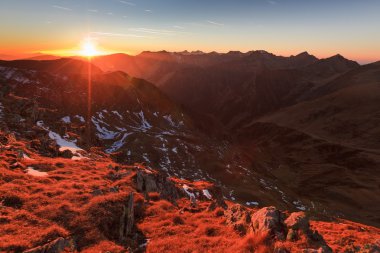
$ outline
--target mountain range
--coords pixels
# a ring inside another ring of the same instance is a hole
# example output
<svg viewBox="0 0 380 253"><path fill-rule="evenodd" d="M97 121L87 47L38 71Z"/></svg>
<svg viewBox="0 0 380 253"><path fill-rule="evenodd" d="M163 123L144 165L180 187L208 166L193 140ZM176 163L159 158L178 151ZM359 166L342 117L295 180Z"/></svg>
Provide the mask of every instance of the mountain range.
<svg viewBox="0 0 380 253"><path fill-rule="evenodd" d="M244 53L233 51L227 53L179 52L144 52L136 56L121 54L93 57L90 61L76 57L0 61L0 113L1 145L8 184L20 178L24 180L25 171L53 174L55 180L81 180L71 168L66 171L61 168L75 167L87 182L83 189L91 190L94 197L116 197L111 209L119 205L119 201L130 201L132 192L140 198L155 199L152 193L158 192L161 198L191 213L193 202L198 199L197 213L207 222L206 206L213 200L225 211L219 216L226 217L237 231L250 229L246 223L236 225L236 215L241 216L248 210L250 219L255 220L260 212L273 213L269 205L285 211L283 216L290 217L288 212L305 212L313 221L315 228L321 229L324 240L312 238L307 225L302 233L307 243L291 239L293 246L282 245L284 252L296 252L307 247L330 252L358 252L368 245L368 250L378 250L380 201L380 62L362 65L337 55L322 60L306 52L290 57L277 56L262 50ZM144 220L137 226L117 222L129 212L113 217L108 213L111 224L116 218L118 229L127 229L128 233L114 234L107 220L93 231L90 223L64 225L55 216L49 219L70 232L59 232L60 243L69 244L67 234L72 234L78 250L96 244L89 239L79 239L87 229L100 238L94 239L98 243L103 240L130 247L135 252L157 249L165 251L164 243L147 225L161 229L154 217L164 217L163 210L175 213L170 204L154 200L146 211L156 213L146 216L139 214L139 204L134 205L136 218ZM361 242L354 232L346 236L355 242L349 247L345 241L336 242L339 223L355 228L366 227ZM291 226L282 222L269 229L276 239L270 243L259 242L273 250L277 241L287 240ZM47 243L46 247L33 252L42 252L51 246L51 237L18 246L9 242L7 250L18 252ZM22 206L12 203L4 206L37 214L33 210L34 202L12 195ZM103 212L102 202L93 204L82 212ZM221 237L223 228L218 227L205 232ZM195 217L175 218L174 223L182 225ZM118 195L107 188L111 182L125 190L117 190ZM22 192L34 188L22 182ZM76 216L79 206L66 213ZM0 188L2 195L10 194L5 186ZM6 158L21 152L10 163ZM117 179L109 179L111 171L115 171ZM213 244L208 241L204 251L210 250ZM39 177L34 175L33 180L45 180L45 176ZM251 252L238 249L230 252ZM131 240L145 245L134 245ZM97 183L91 189L91 180ZM177 252L172 247L167 252Z"/></svg>

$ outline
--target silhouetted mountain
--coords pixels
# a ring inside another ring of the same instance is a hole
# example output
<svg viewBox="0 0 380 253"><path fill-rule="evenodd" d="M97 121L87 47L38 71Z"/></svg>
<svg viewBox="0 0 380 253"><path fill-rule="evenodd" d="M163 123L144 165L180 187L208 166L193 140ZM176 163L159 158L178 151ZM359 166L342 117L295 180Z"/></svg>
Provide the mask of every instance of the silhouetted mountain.
<svg viewBox="0 0 380 253"><path fill-rule="evenodd" d="M70 74L87 75L89 67L89 63L79 60L68 58L63 58L55 60L43 60L39 61L31 60L26 60L4 61L0 61L0 65L4 67L32 70L36 71L45 72L52 74L59 74L63 75L66 74ZM100 69L92 64L91 65L91 71L93 75L97 75L103 73Z"/></svg>
<svg viewBox="0 0 380 253"><path fill-rule="evenodd" d="M317 75L326 77L331 76L338 74L343 73L349 70L360 66L357 62L349 60L338 54L329 58L323 59L320 60L306 67L305 69L310 72Z"/></svg>

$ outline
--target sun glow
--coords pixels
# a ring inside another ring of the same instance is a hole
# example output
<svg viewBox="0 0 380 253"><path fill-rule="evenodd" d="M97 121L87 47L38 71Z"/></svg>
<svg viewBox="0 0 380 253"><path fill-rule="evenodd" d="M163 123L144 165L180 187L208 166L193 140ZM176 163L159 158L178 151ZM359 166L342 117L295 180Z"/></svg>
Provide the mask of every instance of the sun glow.
<svg viewBox="0 0 380 253"><path fill-rule="evenodd" d="M82 45L82 50L78 53L83 56L90 57L96 56L102 54L97 50L96 45L93 41L89 40L85 40Z"/></svg>

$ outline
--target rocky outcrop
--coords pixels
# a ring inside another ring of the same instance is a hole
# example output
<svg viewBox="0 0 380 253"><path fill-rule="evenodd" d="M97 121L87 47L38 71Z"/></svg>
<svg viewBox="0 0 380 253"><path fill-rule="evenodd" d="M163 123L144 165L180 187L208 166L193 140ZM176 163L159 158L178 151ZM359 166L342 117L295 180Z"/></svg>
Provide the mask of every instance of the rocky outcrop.
<svg viewBox="0 0 380 253"><path fill-rule="evenodd" d="M220 188L214 185L212 185L206 188L194 187L189 186L185 182L175 181L168 177L164 174L156 171L150 170L140 166L136 166L137 171L136 174L136 187L138 191L143 193L146 199L150 199L148 193L153 192L158 192L161 198L163 198L175 204L176 204L176 200L185 197L189 198L193 206L196 206L196 202L199 200L205 200L212 201L210 205L209 210L213 210L218 206L225 209L228 207L224 201L222 192Z"/></svg>
<svg viewBox="0 0 380 253"><path fill-rule="evenodd" d="M135 221L134 206L134 194L132 191L129 195L128 203L123 208L123 212L121 217L120 218L120 225L119 229L120 241L122 242L126 241L127 237L132 234L132 229L133 229Z"/></svg>
<svg viewBox="0 0 380 253"><path fill-rule="evenodd" d="M251 225L251 213L244 207L242 205L236 204L226 210L225 213L227 224L231 225L240 235L245 235L248 231L253 231L253 227Z"/></svg>
<svg viewBox="0 0 380 253"><path fill-rule="evenodd" d="M272 240L278 241L286 241L297 242L304 235L307 239L309 248L305 249L305 252L323 252L325 253L332 252L330 248L326 243L322 236L316 231L311 230L308 218L304 212L297 212L291 213L287 218L285 214L274 207L265 207L254 212L238 204L236 204L228 208L224 213L226 219L226 223L231 226L242 235L250 233L268 234Z"/></svg>
<svg viewBox="0 0 380 253"><path fill-rule="evenodd" d="M305 233L309 232L310 228L309 220L304 212L293 212L284 222L285 224L289 230L298 231L298 230L303 232Z"/></svg>
<svg viewBox="0 0 380 253"><path fill-rule="evenodd" d="M316 252L327 253L332 252L331 248L327 245L323 237L316 231L311 230L309 222L309 218L307 216L304 212L295 212L290 214L288 218L284 222L287 229L287 233L286 240L291 241L298 241L302 234L308 239L309 243L314 248L310 249L305 249L304 252Z"/></svg>
<svg viewBox="0 0 380 253"><path fill-rule="evenodd" d="M166 199L174 203L178 199L186 195L176 186L174 182L169 179L168 177L163 174L153 171L138 169L136 176L136 187L138 191L144 193L145 197L148 198L148 193L153 192L158 192L162 198Z"/></svg>
<svg viewBox="0 0 380 253"><path fill-rule="evenodd" d="M261 209L254 213L251 217L251 221L253 228L254 231L259 232L267 232L271 235L274 236L279 239L284 239L285 232L285 227L283 221L284 215L278 210L274 207L272 206L270 207L266 207Z"/></svg>
<svg viewBox="0 0 380 253"><path fill-rule="evenodd" d="M22 253L56 253L71 252L75 252L75 246L72 240L70 239L66 239L61 237L44 245L31 249L25 251Z"/></svg>

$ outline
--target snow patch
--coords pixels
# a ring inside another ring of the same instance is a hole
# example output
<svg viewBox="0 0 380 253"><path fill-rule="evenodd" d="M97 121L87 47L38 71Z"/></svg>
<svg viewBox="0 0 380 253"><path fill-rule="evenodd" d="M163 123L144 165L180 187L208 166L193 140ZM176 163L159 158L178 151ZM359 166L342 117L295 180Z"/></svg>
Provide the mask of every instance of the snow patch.
<svg viewBox="0 0 380 253"><path fill-rule="evenodd" d="M246 205L249 206L253 205L254 206L258 206L259 204L259 203L255 201L250 201L252 202L246 202Z"/></svg>
<svg viewBox="0 0 380 253"><path fill-rule="evenodd" d="M167 120L171 126L176 127L176 125L173 120L172 121L171 115L166 115L162 117Z"/></svg>
<svg viewBox="0 0 380 253"><path fill-rule="evenodd" d="M75 153L77 154L71 158L72 160L77 161L88 159L90 158L83 156L79 153Z"/></svg>
<svg viewBox="0 0 380 253"><path fill-rule="evenodd" d="M84 117L79 115L75 115L74 117L78 119L80 122L84 123L85 121Z"/></svg>
<svg viewBox="0 0 380 253"><path fill-rule="evenodd" d="M298 201L293 201L294 206L295 205L297 209L304 211L306 210L306 206L304 206L300 200L296 200Z"/></svg>
<svg viewBox="0 0 380 253"><path fill-rule="evenodd" d="M77 152L82 150L84 149L79 148L75 143L75 141L69 141L63 138L58 134L52 131L49 131L49 136L53 141L54 139L59 147L60 145L59 151L62 151L60 152L67 150L71 151L73 154L77 154Z"/></svg>
<svg viewBox="0 0 380 253"><path fill-rule="evenodd" d="M23 159L28 160L35 160L31 158L27 155L27 154L23 153Z"/></svg>
<svg viewBox="0 0 380 253"><path fill-rule="evenodd" d="M127 137L133 133L125 133L121 139L113 143L110 148L109 148L105 150L107 153L111 153L116 151L120 149L125 143L126 142L124 142Z"/></svg>
<svg viewBox="0 0 380 253"><path fill-rule="evenodd" d="M189 190L191 189L188 185L184 184L183 187L184 191L187 193L190 198L190 199L194 199L196 198L194 193L190 192Z"/></svg>
<svg viewBox="0 0 380 253"><path fill-rule="evenodd" d="M66 116L61 119L64 123L69 124L71 123L71 119L70 116Z"/></svg>
<svg viewBox="0 0 380 253"><path fill-rule="evenodd" d="M141 130L145 132L147 132L145 131L152 128L152 127L146 119L144 115L144 113L145 112L141 111L138 113L137 114L139 117L141 121Z"/></svg>
<svg viewBox="0 0 380 253"><path fill-rule="evenodd" d="M44 177L48 176L48 173L46 172L42 172L34 169L31 167L29 167L26 169L26 173L32 176L39 177Z"/></svg>
<svg viewBox="0 0 380 253"><path fill-rule="evenodd" d="M91 118L92 122L95 126L97 130L97 134L95 135L99 136L97 137L103 140L110 140L114 139L118 136L119 136L120 134L121 133L108 130L106 127L102 126L101 125L101 124L105 125L109 125L100 119L98 119L94 117ZM101 113L101 112L97 114L100 115Z"/></svg>
<svg viewBox="0 0 380 253"><path fill-rule="evenodd" d="M111 112L118 116L122 121L123 117L118 111L117 111L113 111Z"/></svg>
<svg viewBox="0 0 380 253"><path fill-rule="evenodd" d="M208 199L212 199L212 195L210 193L207 189L203 189L202 191L204 196L208 198Z"/></svg>
<svg viewBox="0 0 380 253"><path fill-rule="evenodd" d="M47 131L49 131L48 127L45 127L44 122L42 121L37 121L36 124L37 126Z"/></svg>

